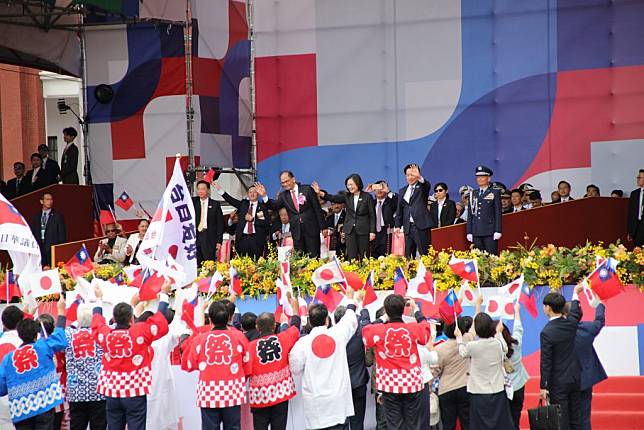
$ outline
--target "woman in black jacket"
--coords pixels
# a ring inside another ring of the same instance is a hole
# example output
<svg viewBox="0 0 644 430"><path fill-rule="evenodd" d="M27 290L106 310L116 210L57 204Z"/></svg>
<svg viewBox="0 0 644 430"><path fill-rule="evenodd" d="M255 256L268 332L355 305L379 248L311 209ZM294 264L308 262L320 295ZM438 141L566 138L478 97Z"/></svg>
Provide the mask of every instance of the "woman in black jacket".
<svg viewBox="0 0 644 430"><path fill-rule="evenodd" d="M434 190L436 201L432 203L430 210L435 226L440 227L448 226L454 224L456 217L456 209L455 202L449 199L448 188L446 184L442 182L440 182L435 185Z"/></svg>
<svg viewBox="0 0 644 430"><path fill-rule="evenodd" d="M354 173L348 176L344 182L348 192L342 192L337 195L330 194L320 189L319 185L315 181L311 184L313 188L322 199L336 203L344 204L346 209L343 231L345 235L346 249L346 255L349 260L359 259L367 255L369 251L369 242L375 239L376 228L374 203L370 194L363 191L363 182L359 175Z"/></svg>

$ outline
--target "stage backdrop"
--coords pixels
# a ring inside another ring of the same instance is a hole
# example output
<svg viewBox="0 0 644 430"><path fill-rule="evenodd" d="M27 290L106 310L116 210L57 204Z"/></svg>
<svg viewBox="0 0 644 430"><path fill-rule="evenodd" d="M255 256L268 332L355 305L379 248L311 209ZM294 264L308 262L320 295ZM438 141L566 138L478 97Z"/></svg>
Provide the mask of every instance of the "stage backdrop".
<svg viewBox="0 0 644 430"><path fill-rule="evenodd" d="M632 189L644 156L644 117L640 114L644 99L644 5L643 0L538 0L530 1L498 0L258 0L254 2L258 171L272 194L279 186L277 174L281 169L293 169L299 179L307 182L316 179L329 190L343 189L343 180L350 172L359 172L367 182L387 178L395 189L403 184L402 167L409 162L421 163L424 175L433 182L445 180L454 195L461 184L474 185L473 171L481 163L495 170L495 179L509 187L526 181L545 192L545 200L561 178L571 181L573 197L582 197L586 184L596 183L607 196L613 188Z"/></svg>
<svg viewBox="0 0 644 430"><path fill-rule="evenodd" d="M112 203L125 190L135 202L141 202L149 213L153 213L166 184L176 153L187 154L186 131L186 77L184 29L181 25L140 23L140 24L93 27L87 28L87 100L89 120L92 177L101 204ZM194 123L193 127L197 160L209 165L250 168L251 120L249 101L250 50L245 2L230 0L192 0L192 55ZM98 104L93 92L98 84L110 84L114 91L114 99L108 104ZM135 219L135 207L124 213L118 206L115 213L119 219Z"/></svg>

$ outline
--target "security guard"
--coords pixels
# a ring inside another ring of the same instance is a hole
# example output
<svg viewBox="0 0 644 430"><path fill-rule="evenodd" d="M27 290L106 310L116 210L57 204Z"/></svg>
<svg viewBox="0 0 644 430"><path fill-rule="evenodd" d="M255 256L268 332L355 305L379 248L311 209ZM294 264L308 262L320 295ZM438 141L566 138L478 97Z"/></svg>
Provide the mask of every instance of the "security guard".
<svg viewBox="0 0 644 430"><path fill-rule="evenodd" d="M477 184L479 185L479 190L474 190L470 193L469 212L467 220L467 240L473 243L476 248L483 250L491 254L498 254L498 241L501 237L501 226L502 214L501 195L500 191L490 186L490 178L493 173L491 169L485 166L479 165L475 171Z"/></svg>

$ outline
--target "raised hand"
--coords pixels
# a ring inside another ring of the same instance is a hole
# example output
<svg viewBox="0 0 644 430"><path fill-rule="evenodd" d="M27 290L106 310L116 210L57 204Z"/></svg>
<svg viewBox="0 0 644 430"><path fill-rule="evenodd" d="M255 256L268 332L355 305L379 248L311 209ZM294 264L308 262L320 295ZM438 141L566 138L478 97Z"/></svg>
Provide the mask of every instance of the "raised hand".
<svg viewBox="0 0 644 430"><path fill-rule="evenodd" d="M66 304L64 296L64 293L62 293L61 292L60 297L57 303L57 307L58 315L65 315L66 313Z"/></svg>
<svg viewBox="0 0 644 430"><path fill-rule="evenodd" d="M257 191L260 196L265 197L267 193L265 187L259 182L255 182L254 185L256 187Z"/></svg>
<svg viewBox="0 0 644 430"><path fill-rule="evenodd" d="M315 193L319 195L320 193L320 189L319 184L315 181L314 180L311 184L311 186L315 192Z"/></svg>

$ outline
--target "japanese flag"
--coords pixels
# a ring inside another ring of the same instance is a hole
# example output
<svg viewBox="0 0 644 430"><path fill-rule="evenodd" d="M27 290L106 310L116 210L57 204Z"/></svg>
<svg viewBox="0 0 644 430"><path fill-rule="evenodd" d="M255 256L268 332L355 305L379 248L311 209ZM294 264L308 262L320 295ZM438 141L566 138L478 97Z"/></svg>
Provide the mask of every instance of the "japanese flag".
<svg viewBox="0 0 644 430"><path fill-rule="evenodd" d="M37 298L54 294L60 294L62 290L59 276L58 269L54 269L32 274L24 275L20 278L20 285L26 285L29 290L30 288L30 295L35 298Z"/></svg>
<svg viewBox="0 0 644 430"><path fill-rule="evenodd" d="M503 300L501 296L495 295L497 296L490 296L486 298L485 305L485 311L490 317L497 318L502 316L503 308Z"/></svg>
<svg viewBox="0 0 644 430"><path fill-rule="evenodd" d="M514 300L510 297L506 296L502 296L501 298L502 302L502 307L501 318L510 320L514 319Z"/></svg>
<svg viewBox="0 0 644 430"><path fill-rule="evenodd" d="M469 305L474 306L476 303L476 296L478 295L474 290L469 284L469 281L464 281L459 290L458 297L461 304L466 306Z"/></svg>

